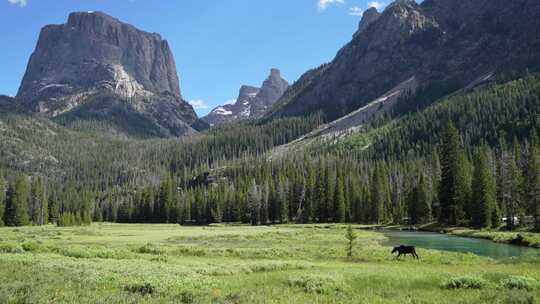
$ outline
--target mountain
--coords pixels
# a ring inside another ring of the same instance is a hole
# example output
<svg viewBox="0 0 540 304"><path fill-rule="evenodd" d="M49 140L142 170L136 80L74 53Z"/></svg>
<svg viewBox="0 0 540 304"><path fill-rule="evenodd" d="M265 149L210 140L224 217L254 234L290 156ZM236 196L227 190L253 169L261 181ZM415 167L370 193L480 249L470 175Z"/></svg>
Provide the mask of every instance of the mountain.
<svg viewBox="0 0 540 304"><path fill-rule="evenodd" d="M41 31L36 48L31 57L16 98L30 111L44 113L60 122L70 123L82 120L104 121L129 133L131 128L124 121L131 121L140 125L149 126L153 136L174 136L195 133L190 126L197 118L193 108L182 99L174 59L168 44L159 34L145 32L100 12L78 12L70 14L66 24L45 26Z"/></svg>
<svg viewBox="0 0 540 304"><path fill-rule="evenodd" d="M239 96L234 104L230 104L219 106L214 109L206 116L200 119L211 126L247 119L259 118L264 115L283 94L289 86L288 82L281 77L281 72L277 69L271 69L270 74L260 88L245 85L240 88Z"/></svg>
<svg viewBox="0 0 540 304"><path fill-rule="evenodd" d="M297 116L321 111L331 121L362 108L366 111L377 112L381 109L389 111L404 92L414 92L421 87L424 91L435 87L441 96L491 80L500 73L540 65L540 32L535 29L540 28L540 2L533 0L506 1L502 0L470 0L466 1L444 0L427 0L419 4L412 0L398 0L390 4L381 14L374 9L366 11L351 42L342 48L331 62L307 73L293 84L271 111L271 116Z"/></svg>
<svg viewBox="0 0 540 304"><path fill-rule="evenodd" d="M201 119L207 123L212 126L218 125L235 121L242 119L249 119L251 112L250 114L251 105L255 102L256 97L260 90L260 88L244 85L239 89L239 94L234 104L228 104L219 106L215 108L206 116Z"/></svg>

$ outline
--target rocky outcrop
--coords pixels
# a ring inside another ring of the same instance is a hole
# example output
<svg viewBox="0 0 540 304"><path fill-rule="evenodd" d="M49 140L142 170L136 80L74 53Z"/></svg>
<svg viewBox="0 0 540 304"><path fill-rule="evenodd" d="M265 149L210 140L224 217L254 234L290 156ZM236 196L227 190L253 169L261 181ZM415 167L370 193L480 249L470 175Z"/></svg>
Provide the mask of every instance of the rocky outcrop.
<svg viewBox="0 0 540 304"><path fill-rule="evenodd" d="M326 114L327 119L333 120L365 106L406 80L414 78L420 87L427 87L433 84L459 89L502 72L540 65L540 32L535 29L540 28L540 2L533 0L518 0L514 1L492 0L459 1L451 0L426 0L419 4L412 0L399 0L389 5L380 15L372 9L366 12L352 41L340 50L332 62L322 68L309 72L309 77L303 77L304 81L291 86L272 112L272 116L291 116L304 115L321 111Z"/></svg>
<svg viewBox="0 0 540 304"><path fill-rule="evenodd" d="M243 85L241 88L235 104L231 104L219 106L214 109L206 116L200 119L211 126L242 120L259 118L268 112L276 101L281 97L288 87L288 82L281 77L281 72L277 69L271 69L270 74L263 84L261 88Z"/></svg>
<svg viewBox="0 0 540 304"><path fill-rule="evenodd" d="M287 89L289 85L287 81L281 78L281 74L279 70L273 68L268 78L264 81L262 86L255 98L255 101L251 105L250 118L258 118L265 114L269 109L284 93Z"/></svg>
<svg viewBox="0 0 540 304"><path fill-rule="evenodd" d="M372 7L371 7L363 13L361 20L359 24L358 30L355 34L354 37L355 37L360 33L366 30L370 24L371 25L374 22L379 18L381 14L378 12L376 8Z"/></svg>
<svg viewBox="0 0 540 304"><path fill-rule="evenodd" d="M49 116L56 117L66 115L98 96L106 95L118 99L130 111L142 114L164 131L163 136L177 135L193 131L188 127L198 118L191 107L182 98L174 59L168 44L159 34L145 32L100 12L79 12L70 14L66 24L45 26L41 31L37 46L31 57L17 96L29 110L45 113ZM179 129L175 129L179 125L183 126Z"/></svg>

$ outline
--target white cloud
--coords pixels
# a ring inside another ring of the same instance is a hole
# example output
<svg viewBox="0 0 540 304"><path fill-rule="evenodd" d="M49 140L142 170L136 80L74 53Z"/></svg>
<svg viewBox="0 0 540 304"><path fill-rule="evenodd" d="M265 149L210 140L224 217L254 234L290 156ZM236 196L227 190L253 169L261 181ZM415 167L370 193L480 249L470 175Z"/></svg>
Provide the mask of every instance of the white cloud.
<svg viewBox="0 0 540 304"><path fill-rule="evenodd" d="M190 100L189 103L194 109L208 109L208 105L207 104L204 100L200 99L196 99L194 100Z"/></svg>
<svg viewBox="0 0 540 304"><path fill-rule="evenodd" d="M27 0L8 0L9 3L15 5L17 5L21 7L25 7L27 4Z"/></svg>
<svg viewBox="0 0 540 304"><path fill-rule="evenodd" d="M363 14L363 10L359 7L356 6L349 8L349 15L354 16L362 16Z"/></svg>
<svg viewBox="0 0 540 304"><path fill-rule="evenodd" d="M345 0L319 0L318 3L318 7L320 11L324 10L330 6L335 5L341 5L345 3Z"/></svg>
<svg viewBox="0 0 540 304"><path fill-rule="evenodd" d="M235 104L237 101L237 99L230 99L228 100L224 103L225 105L230 104Z"/></svg>
<svg viewBox="0 0 540 304"><path fill-rule="evenodd" d="M379 10L387 5L386 3L377 1L373 1L369 3L368 4L368 8L374 7L375 8L378 10Z"/></svg>

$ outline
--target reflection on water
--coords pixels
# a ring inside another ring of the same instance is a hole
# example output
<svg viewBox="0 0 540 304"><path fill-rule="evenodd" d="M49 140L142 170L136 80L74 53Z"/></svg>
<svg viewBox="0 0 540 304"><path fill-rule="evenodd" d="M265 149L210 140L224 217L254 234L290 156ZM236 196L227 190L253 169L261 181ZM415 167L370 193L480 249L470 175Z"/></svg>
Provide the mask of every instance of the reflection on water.
<svg viewBox="0 0 540 304"><path fill-rule="evenodd" d="M495 258L501 258L514 257L528 255L540 255L540 249L496 243L488 240L480 239L459 237L450 235L425 232L399 231L382 231L388 239L380 244L392 247L402 245L409 245L421 248L461 252L468 252L483 256Z"/></svg>

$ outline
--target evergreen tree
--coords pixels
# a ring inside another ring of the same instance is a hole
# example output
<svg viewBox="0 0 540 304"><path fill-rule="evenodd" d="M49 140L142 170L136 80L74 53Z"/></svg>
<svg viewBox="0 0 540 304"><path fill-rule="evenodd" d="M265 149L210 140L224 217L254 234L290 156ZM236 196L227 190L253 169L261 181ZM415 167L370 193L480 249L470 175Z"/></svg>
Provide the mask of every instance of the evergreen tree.
<svg viewBox="0 0 540 304"><path fill-rule="evenodd" d="M371 207L369 211L370 213L370 222L380 224L384 223L386 221L385 210L385 206L387 202L388 194L386 191L386 184L384 180L384 172L381 165L378 165L375 169L373 175L371 183L370 204Z"/></svg>
<svg viewBox="0 0 540 304"><path fill-rule="evenodd" d="M143 191L142 197L144 209L142 213L143 213L144 221L148 223L155 221L153 220L159 216L155 215L154 216L155 202L155 198L154 191L153 187L146 187ZM155 213L158 214L157 210Z"/></svg>
<svg viewBox="0 0 540 304"><path fill-rule="evenodd" d="M269 220L270 222L276 224L279 220L279 198L277 188L279 185L279 183L275 183L273 178L270 179L269 190L268 198Z"/></svg>
<svg viewBox="0 0 540 304"><path fill-rule="evenodd" d="M256 184L255 180L252 180L251 186L249 192L248 199L250 214L250 221L252 225L256 225L260 224L260 213L261 197L258 185Z"/></svg>
<svg viewBox="0 0 540 304"><path fill-rule="evenodd" d="M294 220L301 223L304 222L303 216L305 216L304 213L305 213L304 209L307 203L306 200L306 188L305 181L303 177L301 177L294 188L295 188L294 195L294 204L297 208L295 209L297 209L294 215Z"/></svg>
<svg viewBox="0 0 540 304"><path fill-rule="evenodd" d="M191 223L192 219L191 214L193 198L193 196L192 192L189 192L184 194L182 202L182 215L181 224L184 224Z"/></svg>
<svg viewBox="0 0 540 304"><path fill-rule="evenodd" d="M39 176L33 178L31 184L30 207L31 220L34 225L46 225L49 220L48 200L45 191L45 187L43 177Z"/></svg>
<svg viewBox="0 0 540 304"><path fill-rule="evenodd" d="M309 169L307 175L305 189L305 200L304 205L302 210L301 223L312 223L314 216L314 212L313 203L316 199L315 179L315 175L312 169Z"/></svg>
<svg viewBox="0 0 540 304"><path fill-rule="evenodd" d="M60 214L59 209L59 203L58 198L56 193L50 193L48 199L48 210L49 222L56 223L58 220Z"/></svg>
<svg viewBox="0 0 540 304"><path fill-rule="evenodd" d="M157 203L158 208L157 217L155 218L157 222L175 222L177 218L173 215L171 215L171 210L173 210L175 205L174 200L173 182L168 175L161 184L160 186Z"/></svg>
<svg viewBox="0 0 540 304"><path fill-rule="evenodd" d="M316 204L317 221L321 223L326 222L328 218L327 214L326 205L326 196L327 196L325 183L326 179L326 170L324 165L321 161L318 166L319 170L315 188L315 198L317 199Z"/></svg>
<svg viewBox="0 0 540 304"><path fill-rule="evenodd" d="M121 223L130 223L131 221L131 209L130 202L122 202L118 208L118 210L117 221Z"/></svg>
<svg viewBox="0 0 540 304"><path fill-rule="evenodd" d="M0 175L0 227L2 227L5 225L4 220L5 208L6 208L5 204L6 194L6 185L4 180L1 174Z"/></svg>
<svg viewBox="0 0 540 304"><path fill-rule="evenodd" d="M513 181L516 193L514 195L514 202L517 202L516 211L516 215L518 218L520 226L525 224L525 219L527 207L526 190L526 185L527 185L525 177L526 169L523 164L522 157L522 149L517 137L514 137L513 142L513 151L514 163L517 167L513 173L514 177L514 181Z"/></svg>
<svg viewBox="0 0 540 304"><path fill-rule="evenodd" d="M348 258L352 258L353 255L354 243L357 238L357 235L355 234L351 225L349 225L347 229L346 234L345 236L348 242L347 245L347 256Z"/></svg>
<svg viewBox="0 0 540 304"><path fill-rule="evenodd" d="M223 218L223 213L222 204L219 198L216 193L213 193L212 195L210 207L211 209L211 214L212 222L217 223L221 223Z"/></svg>
<svg viewBox="0 0 540 304"><path fill-rule="evenodd" d="M472 192L472 172L471 165L465 152L464 149L460 149L458 155L458 161L457 165L455 186L457 190L454 192L455 196L454 200L455 204L455 211L454 216L455 220L458 225L463 223L467 218L467 214L470 208L470 203Z"/></svg>
<svg viewBox="0 0 540 304"><path fill-rule="evenodd" d="M520 213L521 197L520 193L521 181L521 171L516 162L516 158L512 155L503 154L502 165L505 169L504 182L502 183L503 189L503 206L505 207L506 215L506 224L508 230L513 230L516 225L516 219Z"/></svg>
<svg viewBox="0 0 540 304"><path fill-rule="evenodd" d="M460 219L464 216L464 204L465 196L468 191L465 187L466 183L463 179L466 175L464 166L466 165L464 162L466 158L461 147L461 142L458 131L450 120L449 120L442 134L442 142L440 150L441 156L440 162L441 164L441 181L439 193L440 211L440 222L452 225L456 225Z"/></svg>
<svg viewBox="0 0 540 304"><path fill-rule="evenodd" d="M326 189L325 192L326 196L325 207L326 221L336 221L334 194L336 179L336 175L333 166L331 166L326 170L325 181L325 185Z"/></svg>
<svg viewBox="0 0 540 304"><path fill-rule="evenodd" d="M346 218L346 207L345 200L344 185L343 178L342 176L338 174L336 181L335 189L334 194L334 202L335 206L334 208L335 212L335 216L334 221L337 222L341 223L345 222Z"/></svg>
<svg viewBox="0 0 540 304"><path fill-rule="evenodd" d="M30 224L28 212L28 208L30 191L27 178L23 176L19 176L8 188L6 205L5 221L6 225L11 226L24 226Z"/></svg>
<svg viewBox="0 0 540 304"><path fill-rule="evenodd" d="M472 221L473 225L479 228L487 228L498 224L493 222L494 218L494 214L496 214L496 197L495 182L489 166L489 154L487 146L483 145L479 150L475 163L475 167L473 179L473 201L474 205L472 209L473 211L473 216Z"/></svg>
<svg viewBox="0 0 540 304"><path fill-rule="evenodd" d="M428 195L426 182L424 174L421 174L417 185L413 187L409 197L409 213L410 223L414 225L419 224L424 224L430 222L431 218L431 202Z"/></svg>
<svg viewBox="0 0 540 304"><path fill-rule="evenodd" d="M419 224L429 223L432 219L432 202L428 193L427 185L425 176L426 175L422 174L418 186L418 202L416 210L417 218Z"/></svg>
<svg viewBox="0 0 540 304"><path fill-rule="evenodd" d="M270 222L269 217L269 205L270 195L269 184L266 180L262 188L262 191L261 196L262 194L261 203L261 208L260 215L261 223L266 225Z"/></svg>
<svg viewBox="0 0 540 304"><path fill-rule="evenodd" d="M362 219L362 209L361 194L363 190L363 187L357 179L352 180L352 177L349 181L349 188L348 192L349 196L349 204L347 212L349 213L350 222L360 223Z"/></svg>
<svg viewBox="0 0 540 304"><path fill-rule="evenodd" d="M528 209L534 218L534 226L536 231L540 231L540 212L539 208L540 204L540 159L538 153L538 138L536 132L533 130L531 137L528 156L527 159L527 193L526 193L528 204Z"/></svg>
<svg viewBox="0 0 540 304"><path fill-rule="evenodd" d="M287 181L280 177L278 189L279 213L279 219L281 223L286 223L288 222L289 210L288 196L289 188Z"/></svg>

